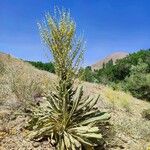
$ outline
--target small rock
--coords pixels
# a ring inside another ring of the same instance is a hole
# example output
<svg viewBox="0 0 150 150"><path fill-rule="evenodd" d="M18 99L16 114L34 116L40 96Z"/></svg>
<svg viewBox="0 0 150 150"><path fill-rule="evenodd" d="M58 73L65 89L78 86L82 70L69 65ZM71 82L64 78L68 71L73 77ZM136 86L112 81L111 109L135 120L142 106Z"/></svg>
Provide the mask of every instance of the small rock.
<svg viewBox="0 0 150 150"><path fill-rule="evenodd" d="M33 144L33 147L39 147L40 145L40 143L38 142L33 142L32 146Z"/></svg>

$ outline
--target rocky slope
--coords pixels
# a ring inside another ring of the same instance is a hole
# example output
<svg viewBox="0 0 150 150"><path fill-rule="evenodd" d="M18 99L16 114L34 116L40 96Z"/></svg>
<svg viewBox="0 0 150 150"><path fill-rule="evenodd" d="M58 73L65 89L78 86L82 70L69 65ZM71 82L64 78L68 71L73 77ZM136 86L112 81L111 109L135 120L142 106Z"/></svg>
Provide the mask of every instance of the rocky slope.
<svg viewBox="0 0 150 150"><path fill-rule="evenodd" d="M36 103L43 103L45 100L49 90L53 90L53 83L56 82L57 78L54 74L39 70L29 64L5 54L0 54L0 118L0 149L5 150L42 150L53 149L48 141L34 142L36 141L30 141L26 138L29 131L24 129L24 126L28 118L29 117L17 115L21 113L19 112L24 112L28 105L27 101L32 101ZM92 95L99 94L102 96L99 100L97 105L100 110L104 111L108 111L111 115L110 123L112 124L112 132L109 136L107 149L112 150L118 150L122 149L127 150L145 150L150 143L150 121L142 117L142 111L146 109L150 108L150 103L140 100L136 99L130 95L120 91L113 91L111 88L101 85L84 82L83 83L85 94Z"/></svg>

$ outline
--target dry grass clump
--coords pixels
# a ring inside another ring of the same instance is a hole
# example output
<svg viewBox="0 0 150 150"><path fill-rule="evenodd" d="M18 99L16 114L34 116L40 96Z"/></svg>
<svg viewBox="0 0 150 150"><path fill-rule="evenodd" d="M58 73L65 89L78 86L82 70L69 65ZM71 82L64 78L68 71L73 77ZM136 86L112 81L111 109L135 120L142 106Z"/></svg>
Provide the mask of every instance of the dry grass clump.
<svg viewBox="0 0 150 150"><path fill-rule="evenodd" d="M7 97L8 99L10 92L11 94L11 90L10 87L6 84L8 83L3 80L5 82L2 82L2 77L0 80L0 105L2 105L5 101Z"/></svg>
<svg viewBox="0 0 150 150"><path fill-rule="evenodd" d="M113 105L110 106L115 109L114 107L117 107L122 108L129 112L131 108L129 107L132 107L132 102L134 98L130 95L126 93L119 91L113 90L113 89L109 87L104 87L102 91L103 95L108 101L109 102Z"/></svg>
<svg viewBox="0 0 150 150"><path fill-rule="evenodd" d="M16 70L18 71L14 73L16 74L12 74L11 88L13 93L15 93L16 96L19 101L27 105L28 105L29 100L30 101L34 102L34 98L39 96L39 97L41 96L43 92L42 85L41 81L37 78L39 77L37 75L36 80L33 79L31 75L32 74L30 74L23 72L19 71L21 70ZM16 75L17 73L17 77Z"/></svg>
<svg viewBox="0 0 150 150"><path fill-rule="evenodd" d="M5 86L6 79L5 81L4 78L5 69L3 61L0 59L0 104L2 104L4 99L7 98L4 96L8 95L6 94L10 92L8 88L6 87L8 86Z"/></svg>
<svg viewBox="0 0 150 150"><path fill-rule="evenodd" d="M3 63L1 59L0 62L0 78L2 76L5 71L5 68Z"/></svg>
<svg viewBox="0 0 150 150"><path fill-rule="evenodd" d="M19 60L13 58L8 55L1 54L0 57L0 58L3 63L4 69L5 67L5 72L2 73L0 77L0 104L3 105L11 105L11 107L16 106L21 106L25 108L31 102L38 103L38 101L37 99L44 96L50 90L51 86L52 85L48 83L51 83L53 81L54 75L49 74L46 72L42 72L38 70L29 64Z"/></svg>

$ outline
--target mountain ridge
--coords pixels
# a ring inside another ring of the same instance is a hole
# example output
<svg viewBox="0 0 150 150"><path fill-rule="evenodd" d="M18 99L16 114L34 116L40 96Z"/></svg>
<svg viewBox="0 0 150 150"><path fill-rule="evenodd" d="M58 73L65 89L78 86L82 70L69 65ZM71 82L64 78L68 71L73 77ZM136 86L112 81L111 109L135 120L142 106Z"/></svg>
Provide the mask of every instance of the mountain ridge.
<svg viewBox="0 0 150 150"><path fill-rule="evenodd" d="M98 61L94 64L91 65L91 69L93 70L97 70L103 68L103 64L105 64L109 62L111 59L115 65L115 62L120 59L122 59L129 55L129 53L122 51L117 51L113 53L105 57L105 58Z"/></svg>

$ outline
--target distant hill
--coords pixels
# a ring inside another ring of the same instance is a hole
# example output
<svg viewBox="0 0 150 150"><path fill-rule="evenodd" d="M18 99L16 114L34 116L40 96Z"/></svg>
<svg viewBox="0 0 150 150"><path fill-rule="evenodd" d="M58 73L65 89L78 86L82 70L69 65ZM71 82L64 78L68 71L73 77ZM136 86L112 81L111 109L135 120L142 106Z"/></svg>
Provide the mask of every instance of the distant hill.
<svg viewBox="0 0 150 150"><path fill-rule="evenodd" d="M99 61L91 66L92 70L97 70L103 68L103 64L105 64L109 62L111 59L113 62L113 63L117 62L115 61L121 59L127 56L129 54L126 52L116 52L114 53L113 53L105 58Z"/></svg>

